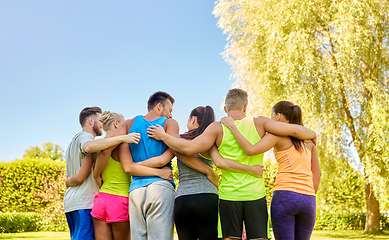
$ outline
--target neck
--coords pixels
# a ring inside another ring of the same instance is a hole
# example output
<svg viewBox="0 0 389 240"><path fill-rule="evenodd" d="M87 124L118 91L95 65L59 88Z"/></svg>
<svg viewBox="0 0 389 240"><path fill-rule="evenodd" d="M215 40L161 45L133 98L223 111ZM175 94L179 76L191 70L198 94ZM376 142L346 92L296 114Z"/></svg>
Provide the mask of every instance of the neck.
<svg viewBox="0 0 389 240"><path fill-rule="evenodd" d="M88 126L84 126L82 129L82 131L87 132L93 135L94 139L96 137L96 133L94 132L92 127Z"/></svg>
<svg viewBox="0 0 389 240"><path fill-rule="evenodd" d="M117 129L110 129L106 131L105 139L106 138L108 138L112 136L116 130Z"/></svg>
<svg viewBox="0 0 389 240"><path fill-rule="evenodd" d="M240 110L231 110L227 112L227 115L235 120L240 120L244 118L245 116L245 114Z"/></svg>
<svg viewBox="0 0 389 240"><path fill-rule="evenodd" d="M161 117L161 116L158 115L154 110L150 110L145 116L143 116L146 120L151 121L155 120Z"/></svg>

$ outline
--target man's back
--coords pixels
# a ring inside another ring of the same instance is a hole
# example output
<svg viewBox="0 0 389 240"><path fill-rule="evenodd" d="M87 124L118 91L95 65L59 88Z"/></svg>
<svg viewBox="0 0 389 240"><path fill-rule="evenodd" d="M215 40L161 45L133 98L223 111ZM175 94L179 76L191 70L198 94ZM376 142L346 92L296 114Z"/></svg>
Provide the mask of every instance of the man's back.
<svg viewBox="0 0 389 240"><path fill-rule="evenodd" d="M263 178L257 178L247 173L235 172L224 170L222 169L223 178L220 187L220 199L235 201L251 201L265 197L266 193ZM223 131L223 138L218 149L223 158L230 159L246 165L263 165L263 154L252 156L248 156L236 141L230 129L222 125ZM252 117L246 117L242 119L234 121L234 123L242 134L244 136L253 144L257 143L261 139L257 131Z"/></svg>
<svg viewBox="0 0 389 240"><path fill-rule="evenodd" d="M64 198L64 205L65 213L77 210L84 209L92 209L94 201L94 196L99 192L99 188L96 182L92 176L94 174L89 174L82 184L73 187L69 187L66 192ZM67 149L65 154L66 164L66 174L68 177L76 174L79 170L86 154L82 149L83 145L88 141L93 141L94 139L93 135L89 133L85 132L78 132L73 138Z"/></svg>
<svg viewBox="0 0 389 240"><path fill-rule="evenodd" d="M134 120L130 129L129 133L134 132L138 132L141 136L141 141L137 144L129 144L132 156L135 163L141 162L153 157L159 156L166 151L167 147L162 141L158 141L152 138L148 137L147 130L149 126L154 126L159 125L164 126L164 124L167 119L166 117L161 117L151 121L146 120L143 116L139 115ZM151 176L145 177L141 177L133 176L133 180L131 184L130 191L131 191L137 188L145 186L153 182L163 180L162 178ZM170 161L166 166L172 169ZM174 186L174 182L172 179L171 182Z"/></svg>

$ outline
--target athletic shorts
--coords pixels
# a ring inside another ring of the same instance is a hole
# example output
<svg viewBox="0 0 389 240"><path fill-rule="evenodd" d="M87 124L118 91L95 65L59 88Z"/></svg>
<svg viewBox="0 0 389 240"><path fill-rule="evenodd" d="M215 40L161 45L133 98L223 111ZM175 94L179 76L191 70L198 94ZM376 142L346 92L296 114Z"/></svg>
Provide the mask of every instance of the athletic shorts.
<svg viewBox="0 0 389 240"><path fill-rule="evenodd" d="M128 210L129 198L127 197L120 196L99 192L95 197L95 202L92 209L91 215L95 218L99 220L103 221L107 223L118 222L125 222L129 221L129 214Z"/></svg>
<svg viewBox="0 0 389 240"><path fill-rule="evenodd" d="M266 201L266 197L260 199L251 201L236 201L220 200L219 205L219 210L221 225L221 229L223 238L234 238L241 239L243 230L243 223L244 221L247 239L267 239L271 238L269 227L269 222L267 206Z"/></svg>
<svg viewBox="0 0 389 240"><path fill-rule="evenodd" d="M95 240L93 223L92 218L90 212L92 211L89 209L84 209L82 210L78 210L66 213L65 213L70 232L71 238L71 240Z"/></svg>
<svg viewBox="0 0 389 240"><path fill-rule="evenodd" d="M199 194L184 195L176 198L174 208L174 219L179 240L199 239L203 240L216 240L218 235L218 195L211 193L201 193Z"/></svg>

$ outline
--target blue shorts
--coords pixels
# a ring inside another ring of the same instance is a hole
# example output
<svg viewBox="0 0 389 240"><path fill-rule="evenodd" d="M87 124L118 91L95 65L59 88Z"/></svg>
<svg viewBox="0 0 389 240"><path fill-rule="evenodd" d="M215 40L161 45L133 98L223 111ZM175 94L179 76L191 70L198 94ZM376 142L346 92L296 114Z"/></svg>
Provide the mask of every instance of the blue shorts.
<svg viewBox="0 0 389 240"><path fill-rule="evenodd" d="M81 209L83 210L78 210L66 213L65 213L70 232L71 238L71 240L95 240L94 232L94 228L91 213L90 215L91 209Z"/></svg>

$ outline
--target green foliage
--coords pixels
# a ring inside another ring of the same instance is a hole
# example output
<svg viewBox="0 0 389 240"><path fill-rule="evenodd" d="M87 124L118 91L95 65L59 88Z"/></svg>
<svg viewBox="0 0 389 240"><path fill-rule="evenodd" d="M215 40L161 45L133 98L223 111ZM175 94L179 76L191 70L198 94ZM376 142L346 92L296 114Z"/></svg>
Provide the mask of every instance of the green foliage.
<svg viewBox="0 0 389 240"><path fill-rule="evenodd" d="M316 217L315 230L362 230L365 228L366 220L366 212L325 212L321 211L317 213ZM388 218L385 214L381 214L380 222L382 230L389 230L389 223Z"/></svg>
<svg viewBox="0 0 389 240"><path fill-rule="evenodd" d="M329 158L324 155L321 150L318 151L320 162L322 175L319 190L316 196L317 202L318 210L329 211L333 212L338 211L349 211L353 212L366 211L365 198L365 192L364 188L365 184L362 175L348 164L345 164L345 159Z"/></svg>
<svg viewBox="0 0 389 240"><path fill-rule="evenodd" d="M13 233L28 232L39 231L41 226L41 222L40 224L41 219L39 217L36 213L19 213L13 212L11 213L0 213L0 233Z"/></svg>
<svg viewBox="0 0 389 240"><path fill-rule="evenodd" d="M13 211L22 212L36 211L45 207L63 197L65 190L64 180L65 178L65 162L61 161L54 161L47 158L27 157L22 160L16 160L9 162L0 162L0 195L2 196L0 200L0 212L11 212Z"/></svg>
<svg viewBox="0 0 389 240"><path fill-rule="evenodd" d="M376 195L381 202L381 207L387 207L389 193L388 180L389 151L387 147L389 140L389 109L386 105L389 101L389 24L389 1L373 0L343 1L323 0L312 0L308 1L294 0L283 1L273 0L217 0L213 14L219 18L218 25L228 36L229 41L224 54L225 59L233 68L236 85L248 90L251 103L248 107L248 113L255 115L270 115L271 108L277 101L288 100L300 105L304 114L304 124L318 131L319 147L325 149L326 158L348 159L344 163L362 164L366 180L372 184Z"/></svg>
<svg viewBox="0 0 389 240"><path fill-rule="evenodd" d="M61 146L49 142L43 144L41 149L39 146L31 147L24 152L23 158L33 157L50 158L53 160L64 160L63 155L64 152Z"/></svg>
<svg viewBox="0 0 389 240"><path fill-rule="evenodd" d="M172 163L173 173L173 179L176 186L176 190L179 184L179 174L177 164L177 160L170 162Z"/></svg>
<svg viewBox="0 0 389 240"><path fill-rule="evenodd" d="M276 175L278 170L278 165L275 159L273 158L271 158L264 161L265 170L263 174L265 184L266 192L266 198L268 207L270 210L271 199L273 194L274 188L274 184L276 179Z"/></svg>
<svg viewBox="0 0 389 240"><path fill-rule="evenodd" d="M0 195L2 196L0 200L0 212L30 212L39 218L39 224L40 230L57 231L63 231L67 229L66 220L63 209L63 197L66 190L65 183L65 161L55 161L49 158L25 156L23 160L16 160L9 162L0 162ZM16 218L11 214L9 219L17 219L21 216L15 213ZM14 226L20 226L20 223Z"/></svg>

